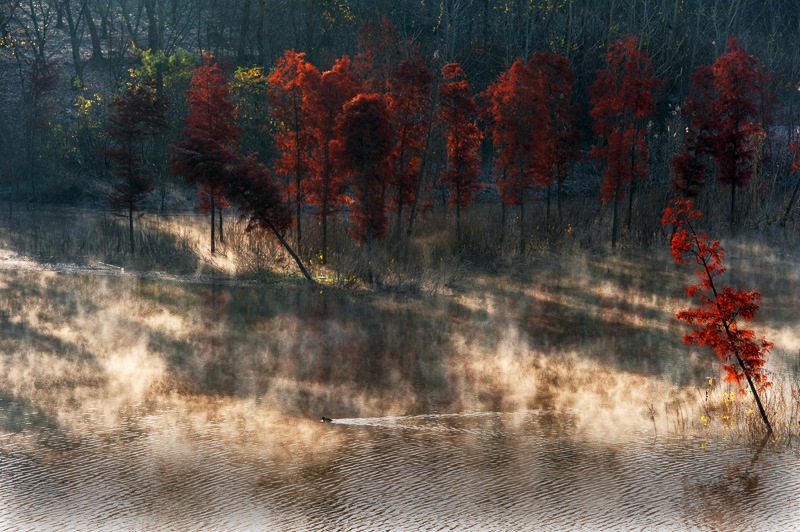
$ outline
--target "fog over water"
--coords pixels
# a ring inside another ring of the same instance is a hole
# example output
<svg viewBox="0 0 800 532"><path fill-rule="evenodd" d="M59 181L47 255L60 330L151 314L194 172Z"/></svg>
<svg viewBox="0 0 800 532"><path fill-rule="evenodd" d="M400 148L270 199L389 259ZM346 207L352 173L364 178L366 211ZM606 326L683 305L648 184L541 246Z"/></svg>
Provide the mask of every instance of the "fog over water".
<svg viewBox="0 0 800 532"><path fill-rule="evenodd" d="M719 384L712 355L681 343L684 328L672 316L687 301L681 290L688 278L665 257L643 259L575 255L568 263L544 260L517 277L476 277L451 294L411 296L248 284L207 284L187 278L145 278L124 272L35 265L0 268L0 504L0 529L241 529L246 528L356 530L434 529L561 530L570 528L772 530L800 527L800 459L796 443L762 447L732 427L704 427L708 393L717 396L732 389ZM753 327L777 343L772 366L785 389L798 382L798 283L793 260L768 259L756 263L745 251L731 258L737 272L732 280L763 291L762 312ZM735 397L746 408L750 397Z"/></svg>

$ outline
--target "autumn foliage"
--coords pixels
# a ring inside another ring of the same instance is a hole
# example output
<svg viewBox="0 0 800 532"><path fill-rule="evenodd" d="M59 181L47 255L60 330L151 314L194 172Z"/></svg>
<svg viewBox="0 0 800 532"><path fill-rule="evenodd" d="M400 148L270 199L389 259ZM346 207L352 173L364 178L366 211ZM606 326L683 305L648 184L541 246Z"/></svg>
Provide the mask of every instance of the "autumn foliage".
<svg viewBox="0 0 800 532"><path fill-rule="evenodd" d="M299 248L302 241L302 231L301 214L307 200L308 186L310 171L310 153L312 140L308 114L303 104L308 84L319 78L319 73L316 68L305 60L305 54L287 50L279 60L274 70L268 77L272 118L278 126L275 136L275 143L279 156L274 164L277 173L287 179L289 193L293 198L295 208L296 242Z"/></svg>
<svg viewBox="0 0 800 532"><path fill-rule="evenodd" d="M719 284L719 278L727 270L723 265L724 251L718 241L711 242L705 233L694 228L693 221L702 218L702 213L694 207L691 200L681 198L665 210L662 223L673 227L674 231L671 241L672 256L677 264L693 262L699 266L696 272L699 281L687 288L687 294L699 301L699 306L678 312L676 317L695 328L683 338L686 343L709 346L721 360L726 380L742 387L747 382L757 402L763 419L770 431L770 425L757 394L771 385L765 367L766 357L774 345L762 337L758 339L752 330L740 326L740 321L750 322L758 310L761 296L758 291L735 290L729 286Z"/></svg>
<svg viewBox="0 0 800 532"><path fill-rule="evenodd" d="M383 192L386 182L385 166L391 147L391 134L388 111L385 100L380 94L359 94L344 106L343 113L338 125L337 134L339 141L337 153L350 177L350 183L357 200L351 207L351 215L355 224L354 233L360 240L369 244L373 238L386 237L387 225Z"/></svg>
<svg viewBox="0 0 800 532"><path fill-rule="evenodd" d="M182 135L172 145L170 160L170 170L173 175L182 176L188 183L201 185L201 194L206 193L212 208L227 204L226 197L238 207L241 214L248 219L248 230L259 228L272 232L295 261L306 279L312 280L298 256L285 240L284 235L292 223L291 215L283 199L285 194L265 165L257 162L255 153L244 157L239 153L238 130L235 124L235 108L232 104L226 78L217 64L212 62L212 57L206 53L203 63L195 69L188 95L189 113ZM212 211L211 251L214 252L213 209Z"/></svg>
<svg viewBox="0 0 800 532"><path fill-rule="evenodd" d="M396 233L399 237L404 210L417 202L421 186L423 164L427 148L426 141L432 125L429 114L432 105L434 76L419 56L401 61L392 72L387 91L387 103L394 140L389 163L391 191L389 208L396 213Z"/></svg>
<svg viewBox="0 0 800 532"><path fill-rule="evenodd" d="M236 109L231 100L229 86L225 75L210 53L205 53L201 64L194 69L187 96L189 110L182 138L175 142L170 160L170 170L173 175L181 175L188 183L198 185L201 211L209 213L211 221L210 232L211 253L215 253L215 212L228 206L223 193L228 175L223 168L235 159L239 144L238 140L239 130L236 124ZM220 230L222 219L220 210Z"/></svg>
<svg viewBox="0 0 800 532"><path fill-rule="evenodd" d="M345 203L346 180L342 166L333 154L333 147L336 140L336 126L343 111L344 105L360 92L360 83L352 71L350 60L346 55L335 62L332 68L318 76L312 75L305 76L306 94L303 103L303 112L308 118L308 125L310 129L310 159L309 166L311 178L307 186L310 202L315 205L317 217L320 221L322 231L321 254L323 263L327 258L328 219L333 215L339 212Z"/></svg>
<svg viewBox="0 0 800 532"><path fill-rule="evenodd" d="M558 214L561 219L561 191L570 165L579 159L579 133L576 127L578 108L573 102L573 93L575 82L574 72L567 57L547 51L535 51L528 63L533 75L537 92L536 102L539 108L539 134L534 147L536 158L536 182L548 190L547 218L549 223L550 191L554 184L557 186Z"/></svg>
<svg viewBox="0 0 800 532"><path fill-rule="evenodd" d="M494 84L490 85L483 94L486 119L489 124L495 149L495 165L498 170L496 182L503 203L520 207L520 252L524 252L525 236L525 214L526 200L532 190L547 190L547 220L549 225L551 192L553 185L557 185L559 193L569 167L578 157L578 133L575 125L577 110L572 100L575 78L568 58L549 52L535 52L527 62L518 57L508 70L502 73Z"/></svg>
<svg viewBox="0 0 800 532"><path fill-rule="evenodd" d="M366 244L369 262L368 273L368 280L371 284L373 280L372 261L372 251L373 239L385 237L387 232L387 222L385 210L384 192L386 185L386 166L391 147L391 133L388 110L384 98L379 94L359 94L346 104L337 128L337 154L350 177L350 185L356 200L351 207L351 217L354 223L353 232L355 237Z"/></svg>
<svg viewBox="0 0 800 532"><path fill-rule="evenodd" d="M130 246L131 254L135 251L133 231L133 214L140 209L140 203L152 189L152 180L145 164L144 141L167 127L164 102L157 97L155 87L137 84L130 86L112 101L109 116L109 135L114 143L104 151L112 166L112 174L120 180L108 197L109 202L114 209L127 211L129 220Z"/></svg>
<svg viewBox="0 0 800 532"><path fill-rule="evenodd" d="M757 58L747 53L735 38L728 40L728 52L720 57L710 67L701 65L693 76L693 81L686 109L690 128L685 138L683 151L673 160L674 182L677 189L689 196L695 195L701 186L705 171L705 158L712 158L717 169L716 179L722 184L730 187L730 224L734 226L736 189L745 186L753 177L761 143L765 134L762 122L765 77Z"/></svg>
<svg viewBox="0 0 800 532"><path fill-rule="evenodd" d="M496 153L495 165L501 170L497 185L502 199L506 204L519 206L523 203L526 191L533 186L534 151L537 116L533 79L523 60L518 57L508 70L502 73L494 84L489 87L484 95Z"/></svg>
<svg viewBox="0 0 800 532"><path fill-rule="evenodd" d="M502 73L494 84L489 87L484 94L487 116L490 124L495 151L495 165L499 171L495 181L503 204L520 207L520 237L519 241L520 253L524 252L525 232L525 200L530 190L534 188L537 165L535 147L539 136L536 85L531 71L521 59L517 58L508 70Z"/></svg>
<svg viewBox="0 0 800 532"><path fill-rule="evenodd" d="M597 71L597 77L590 90L592 107L590 115L594 121L593 127L598 141L592 149L591 156L605 162L604 179L600 194L602 201L614 201L612 236L612 247L616 245L618 220L618 203L627 189L629 194L628 223L630 227L632 212L632 200L635 182L647 176L648 172L649 147L647 142L648 120L654 114L656 93L663 83L654 76L654 68L650 56L639 49L639 40L632 35L610 44L606 58L606 68Z"/></svg>
<svg viewBox="0 0 800 532"><path fill-rule="evenodd" d="M477 193L484 186L478 181L480 174L480 158L479 151L482 134L476 123L477 107L469 84L466 80L464 70L458 64L447 64L442 69L442 74L445 80L440 93L440 117L446 129L448 154L448 167L443 173L441 179L446 185L450 196L449 204L456 209L456 230L457 240L461 241L461 211L473 202Z"/></svg>
<svg viewBox="0 0 800 532"><path fill-rule="evenodd" d="M458 63L448 63L433 73L415 45L401 40L390 21L365 27L356 56L336 58L329 69L321 72L300 52L286 50L267 77L257 70L246 76L264 84L261 105L238 102L249 115L263 113L262 122L270 125L259 133L271 132L277 155L266 167L255 166L253 159L243 166L234 104L223 72L208 54L195 70L188 96L189 114L182 138L176 143L171 164L173 172L200 186L201 210L212 211L229 206L222 191L232 189L229 180L258 175L283 178L283 201L291 204L294 215L274 227L294 226L297 244L301 243L302 217L314 214L322 237L316 258L327 262L329 225L341 212L350 215L350 235L365 245L371 257L373 241L388 236L387 211L396 213L395 239L406 217L410 236L417 205L431 205L430 187L435 184L443 205L454 211L456 239L461 242L462 213L485 187L481 162L484 134L492 135L495 190L503 203L503 229L508 206L518 208L519 254L524 254L528 242L526 212L533 203L546 199L545 231L551 231L551 195L556 189L561 219L561 191L571 167L580 157L579 109L575 102L576 77L569 58L549 51L536 51L526 60L518 58L480 95L482 116L464 68ZM655 129L656 103L664 82L656 78L652 60L633 35L612 42L589 90L589 112L596 140L589 157L602 162L601 200L613 202L612 248L617 243L619 202L627 195L630 231L636 184L649 175L649 138L662 133ZM697 194L705 174L707 158L716 160L721 177L730 166L738 172L732 183L746 178L744 162L758 137L758 130L734 118L753 115L753 84L737 83L737 67L757 74L757 64L732 40L731 51L712 66L699 68L693 77L695 90L685 106L689 120L684 153L673 160L677 187L687 195ZM719 151L728 146L740 146L738 159L725 161ZM738 133L724 138L719 135L726 129ZM425 171L439 171L430 180ZM237 77L244 88L244 72ZM250 93L240 90L240 100Z"/></svg>

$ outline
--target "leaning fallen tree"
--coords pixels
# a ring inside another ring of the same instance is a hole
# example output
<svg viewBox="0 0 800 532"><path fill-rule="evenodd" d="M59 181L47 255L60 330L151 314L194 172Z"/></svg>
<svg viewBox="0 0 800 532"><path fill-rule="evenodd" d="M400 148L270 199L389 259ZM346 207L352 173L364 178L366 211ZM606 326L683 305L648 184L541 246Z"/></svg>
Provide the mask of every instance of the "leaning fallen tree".
<svg viewBox="0 0 800 532"><path fill-rule="evenodd" d="M181 175L188 183L204 186L213 190L231 204L238 207L239 211L247 220L247 231L262 230L273 234L296 263L303 276L310 282L315 282L296 253L285 239L285 233L292 224L292 219L289 207L284 203L282 192L268 169L256 160L254 155L245 157L237 154L200 131L187 128L184 132L184 136L172 145L170 161L170 170L173 175Z"/></svg>
<svg viewBox="0 0 800 532"><path fill-rule="evenodd" d="M751 321L759 308L760 295L758 291L735 290L727 285L719 285L714 281L727 270L723 265L724 251L718 240L709 243L708 235L695 229L691 221L702 218L702 212L694 208L692 201L687 199L677 199L672 206L667 208L662 219L663 225L672 225L674 231L671 241L672 256L677 264L688 264L692 258L699 267L696 271L699 281L685 289L688 295L699 299L700 307L679 311L676 315L678 319L696 327L691 333L684 336L684 343L710 346L721 360L726 380L737 384L744 394L743 382L746 381L754 398L763 422L769 434L774 433L759 394L771 385L765 368L766 356L774 345L763 337L757 338L752 330L740 327L738 320Z"/></svg>

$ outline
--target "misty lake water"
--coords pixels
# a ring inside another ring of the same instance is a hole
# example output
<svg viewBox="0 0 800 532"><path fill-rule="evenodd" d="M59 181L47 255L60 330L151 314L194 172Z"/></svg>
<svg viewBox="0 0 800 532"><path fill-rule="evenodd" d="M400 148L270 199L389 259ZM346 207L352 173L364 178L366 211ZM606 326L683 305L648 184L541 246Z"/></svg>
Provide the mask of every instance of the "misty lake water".
<svg viewBox="0 0 800 532"><path fill-rule="evenodd" d="M681 344L682 327L672 316L686 300L680 289L688 275L663 258L643 260L581 255L564 262L543 261L526 274L508 278L476 277L450 294L418 296L313 290L304 287L202 282L56 267L0 267L0 530L197 529L366 530L466 529L485 530L643 529L783 530L800 528L800 458L796 443L764 447L702 428L702 401L718 368L709 354ZM746 257L734 262L739 280L765 293L757 329L777 343L772 366L783 384L797 383L797 354L800 347L800 288L794 260L777 258L759 264Z"/></svg>

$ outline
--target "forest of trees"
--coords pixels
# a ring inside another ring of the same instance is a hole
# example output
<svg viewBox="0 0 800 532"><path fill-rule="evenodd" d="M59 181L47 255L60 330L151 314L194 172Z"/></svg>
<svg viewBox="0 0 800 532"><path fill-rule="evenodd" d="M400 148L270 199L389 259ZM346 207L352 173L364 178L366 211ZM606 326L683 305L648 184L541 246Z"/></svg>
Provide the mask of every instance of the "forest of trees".
<svg viewBox="0 0 800 532"><path fill-rule="evenodd" d="M223 213L234 207L255 226L274 234L303 268L294 250L311 249L326 262L330 221L349 218L350 235L370 253L375 239L410 237L424 212L438 206L452 213L455 242L462 241L462 213L476 202L502 205L501 239L509 221L515 220L520 255L526 252L529 213L537 209L549 229L564 231L563 202L574 196L591 196L611 210L611 247L649 212L661 212L672 194L729 204L726 223L733 231L743 223L786 225L792 219L800 181L795 171L800 15L794 2L742 0L540 0L6 0L0 3L0 199L8 202L10 217L17 203L106 201L129 218L132 255L134 214L146 205L162 207L170 190L187 185L197 188L199 209L210 216L211 248L224 239ZM304 232L309 222L320 226L320 241L308 242ZM639 199L655 192L662 204L652 205Z"/></svg>

